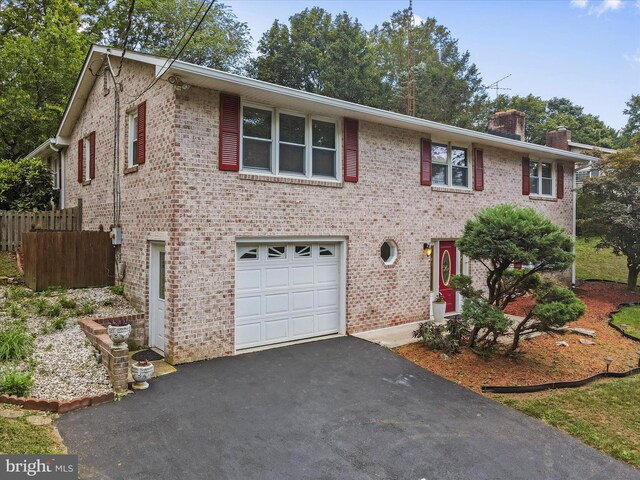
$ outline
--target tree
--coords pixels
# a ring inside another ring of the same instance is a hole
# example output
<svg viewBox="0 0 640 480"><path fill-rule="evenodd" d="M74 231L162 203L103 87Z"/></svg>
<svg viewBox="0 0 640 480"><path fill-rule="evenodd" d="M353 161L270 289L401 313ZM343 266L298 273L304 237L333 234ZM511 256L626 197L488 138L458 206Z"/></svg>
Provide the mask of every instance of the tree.
<svg viewBox="0 0 640 480"><path fill-rule="evenodd" d="M470 60L469 51L460 52L457 41L447 28L437 23L436 18L429 18L414 27L412 31L414 53L416 88L416 116L435 121L468 128L479 128L483 125L487 115L487 98L478 69ZM393 91L388 108L405 114L407 101L408 29L411 12L407 9L393 13L390 20L373 29L370 34L374 47L374 53L382 72L383 82Z"/></svg>
<svg viewBox="0 0 640 480"><path fill-rule="evenodd" d="M184 32L193 30L205 11L200 0L136 0L135 7L127 39L127 47L133 50L165 56L175 55L174 45L182 36ZM181 60L209 67L238 73L242 73L248 60L249 50L251 41L247 24L239 21L228 6L216 2L211 9L180 57ZM105 6L99 2L87 2L87 22L92 25L90 30L101 37L101 42L109 45L120 46L124 44L127 20L131 0L117 0Z"/></svg>
<svg viewBox="0 0 640 480"><path fill-rule="evenodd" d="M536 299L535 307L513 328L514 338L511 350L516 349L523 334L535 331L546 331L576 319L584 312L576 302L582 305L571 291L557 285L543 277L542 273L560 272L566 270L573 261L573 241L562 229L532 209L505 204L484 209L465 224L463 236L455 243L461 253L478 262L486 268L486 290L475 290L471 277L463 275L454 276L454 286L466 299L463 308L463 317L471 321L473 327L470 340L471 346L480 341L486 346L493 346L497 340L507 329L503 312L512 301L530 294ZM529 267L520 270L511 268L515 260Z"/></svg>
<svg viewBox="0 0 640 480"><path fill-rule="evenodd" d="M563 125L572 131L572 141L608 148L616 148L619 144L620 140L616 130L608 126L596 116L584 113L583 107L575 104L566 98L553 98L546 101L537 96L529 95L525 97L500 95L497 101L497 110L504 110L512 108L526 113L525 130L525 139L530 142L544 145L546 133Z"/></svg>
<svg viewBox="0 0 640 480"><path fill-rule="evenodd" d="M366 32L358 21L353 19L346 13L339 14L334 18L322 8L314 7L291 16L289 20L290 26L275 21L258 43L258 56L251 62L249 73L256 78L294 88L362 104L382 106L388 96L383 87Z"/></svg>
<svg viewBox="0 0 640 480"><path fill-rule="evenodd" d="M624 146L630 146L635 143L635 144L640 143L640 95L632 95L630 99L626 103L626 108L622 112L629 117L627 122L621 133L624 142Z"/></svg>
<svg viewBox="0 0 640 480"><path fill-rule="evenodd" d="M628 269L627 288L632 291L637 287L640 270L640 143L630 148L620 150L599 161L601 176L589 179L585 181L578 195L578 207L581 214L580 226L585 235L597 235L600 239L598 248L611 248L615 254L626 256Z"/></svg>
<svg viewBox="0 0 640 480"><path fill-rule="evenodd" d="M0 93L0 158L19 159L55 132L90 42L87 35L79 31L81 10L76 4L65 0L27 1L0 1Z"/></svg>
<svg viewBox="0 0 640 480"><path fill-rule="evenodd" d="M16 162L8 160L0 161L0 210L34 211L47 209L50 205L53 193L51 178L51 173L48 166L39 158L25 158Z"/></svg>

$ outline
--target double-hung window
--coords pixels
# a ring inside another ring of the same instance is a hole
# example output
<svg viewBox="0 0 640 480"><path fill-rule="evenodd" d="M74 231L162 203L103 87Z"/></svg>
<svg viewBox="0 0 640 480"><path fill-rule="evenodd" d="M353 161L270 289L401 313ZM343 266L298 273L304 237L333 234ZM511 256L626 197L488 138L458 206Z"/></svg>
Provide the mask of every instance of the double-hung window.
<svg viewBox="0 0 640 480"><path fill-rule="evenodd" d="M553 164L550 162L544 162L536 160L530 160L529 164L530 170L530 194L534 195L553 196Z"/></svg>
<svg viewBox="0 0 640 480"><path fill-rule="evenodd" d="M52 179L52 186L54 190L60 188L59 167L59 159L56 155L49 157L49 163L51 171Z"/></svg>
<svg viewBox="0 0 640 480"><path fill-rule="evenodd" d="M336 122L307 115L281 111L262 107L245 105L243 109L242 128L242 170L287 176L300 176L310 178L327 178L336 179L338 170L337 161L337 129Z"/></svg>
<svg viewBox="0 0 640 480"><path fill-rule="evenodd" d="M469 148L454 145L451 143L446 143L432 142L432 185L462 188L469 188L470 183L469 152Z"/></svg>
<svg viewBox="0 0 640 480"><path fill-rule="evenodd" d="M133 167L137 164L138 130L138 115L137 110L129 114L128 147L128 166Z"/></svg>

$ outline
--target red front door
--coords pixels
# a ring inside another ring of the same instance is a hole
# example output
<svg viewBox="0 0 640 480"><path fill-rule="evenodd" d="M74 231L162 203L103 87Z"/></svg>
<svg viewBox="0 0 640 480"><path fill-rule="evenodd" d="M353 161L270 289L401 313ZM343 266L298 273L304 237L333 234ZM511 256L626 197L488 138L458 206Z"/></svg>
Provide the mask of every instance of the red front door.
<svg viewBox="0 0 640 480"><path fill-rule="evenodd" d="M439 293L443 296L446 301L446 313L454 312L456 307L455 297L456 298L455 292L451 287L451 277L456 274L456 249L453 241L441 241L439 244Z"/></svg>

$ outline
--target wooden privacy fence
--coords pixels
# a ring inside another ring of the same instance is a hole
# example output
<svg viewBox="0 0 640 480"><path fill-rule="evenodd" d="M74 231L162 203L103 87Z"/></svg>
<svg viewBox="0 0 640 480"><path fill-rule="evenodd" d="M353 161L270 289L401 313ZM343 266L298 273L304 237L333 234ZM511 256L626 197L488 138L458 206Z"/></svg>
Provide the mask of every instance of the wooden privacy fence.
<svg viewBox="0 0 640 480"><path fill-rule="evenodd" d="M29 288L38 291L51 286L58 286L68 288L96 287L113 285L115 276L115 252L108 232L96 231L36 231L23 233L22 242L22 253L24 269L24 281Z"/></svg>
<svg viewBox="0 0 640 480"><path fill-rule="evenodd" d="M21 244L21 240L23 232L28 232L34 229L42 230L79 231L82 229L82 201L78 199L78 206L59 210L31 212L5 211L0 211L0 251L15 251Z"/></svg>

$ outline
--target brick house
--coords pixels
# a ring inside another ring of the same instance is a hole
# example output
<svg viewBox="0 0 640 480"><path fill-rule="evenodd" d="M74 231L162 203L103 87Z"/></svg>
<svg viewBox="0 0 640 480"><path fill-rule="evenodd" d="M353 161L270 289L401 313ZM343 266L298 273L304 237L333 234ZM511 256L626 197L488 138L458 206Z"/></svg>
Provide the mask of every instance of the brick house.
<svg viewBox="0 0 640 480"><path fill-rule="evenodd" d="M573 234L575 208L573 190L574 162L588 160L583 155L521 141L525 121L518 111L499 113L490 120L491 134L476 132L308 93L178 61L127 51L116 86L105 68L119 69L122 51L94 45L90 51L52 146L61 151L63 207L83 199L84 229L121 226L121 245L117 246L117 273L129 300L145 313L147 329L139 334L145 343L164 351L168 360L176 363L233 354L244 349L321 336L356 332L427 319L435 292L445 295L448 313L460 310L460 298L449 288L450 275L460 272L480 273L480 268L462 257L452 242L461 235L464 223L483 207L506 202L533 207Z"/></svg>

